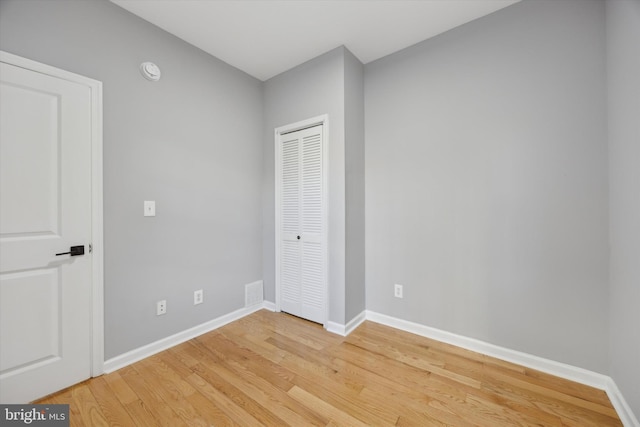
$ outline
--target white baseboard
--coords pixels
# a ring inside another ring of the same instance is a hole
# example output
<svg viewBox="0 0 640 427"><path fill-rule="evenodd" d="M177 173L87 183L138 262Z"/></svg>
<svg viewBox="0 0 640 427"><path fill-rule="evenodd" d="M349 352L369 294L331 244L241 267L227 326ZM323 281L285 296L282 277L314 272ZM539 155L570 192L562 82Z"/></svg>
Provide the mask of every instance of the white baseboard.
<svg viewBox="0 0 640 427"><path fill-rule="evenodd" d="M254 305L240 309L199 325L162 339L122 354L108 360L104 361L104 373L109 373L117 370L148 357L218 328L260 310L264 308L269 309L269 303L263 302L264 303Z"/></svg>
<svg viewBox="0 0 640 427"><path fill-rule="evenodd" d="M640 422L633 412L613 379L608 376L607 386L605 390L610 400L622 422L625 427L640 427Z"/></svg>
<svg viewBox="0 0 640 427"><path fill-rule="evenodd" d="M345 329L346 335L348 335L352 332L362 323L367 319L366 316L367 313L365 309L365 311L363 311L352 319L352 320L348 322Z"/></svg>
<svg viewBox="0 0 640 427"><path fill-rule="evenodd" d="M453 345L543 372L559 377L604 390L607 394L625 427L640 427L637 419L618 388L612 378L606 375L598 373L563 363L521 352L427 326L367 310L365 319L411 333Z"/></svg>
<svg viewBox="0 0 640 427"><path fill-rule="evenodd" d="M346 336L346 329L345 325L336 322L328 321L327 322L324 326L327 331L338 335L345 336Z"/></svg>
<svg viewBox="0 0 640 427"><path fill-rule="evenodd" d="M264 309L274 312L276 311L276 307L275 303L268 301L263 301L263 303L262 304Z"/></svg>
<svg viewBox="0 0 640 427"><path fill-rule="evenodd" d="M329 321L325 326L327 331L346 337L363 322L367 320L463 348L573 381L594 387L605 391L625 427L640 427L638 420L612 378L595 372L488 343L409 321L367 310L355 317L345 325ZM262 303L240 309L202 324L107 360L104 364L104 373L110 373L179 344L263 309L275 311L276 307L273 302L263 301Z"/></svg>
<svg viewBox="0 0 640 427"><path fill-rule="evenodd" d="M363 322L366 320L366 311L362 311L361 313L356 316L345 325L335 322L328 321L325 327L327 331L343 336L347 336L354 330Z"/></svg>
<svg viewBox="0 0 640 427"><path fill-rule="evenodd" d="M438 329L396 318L375 312L367 311L367 320L382 324L422 336L453 345L537 370L604 390L609 377L595 372L510 349L452 333Z"/></svg>

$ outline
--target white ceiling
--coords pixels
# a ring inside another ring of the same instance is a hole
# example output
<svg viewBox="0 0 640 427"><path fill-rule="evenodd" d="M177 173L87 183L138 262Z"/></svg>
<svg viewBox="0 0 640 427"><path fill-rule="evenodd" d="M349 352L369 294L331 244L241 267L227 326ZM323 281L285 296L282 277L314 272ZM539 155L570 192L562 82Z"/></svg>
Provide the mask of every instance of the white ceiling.
<svg viewBox="0 0 640 427"><path fill-rule="evenodd" d="M520 0L153 0L110 0L114 3L218 58L263 81L341 45L345 46L365 64L426 39L515 3Z"/></svg>

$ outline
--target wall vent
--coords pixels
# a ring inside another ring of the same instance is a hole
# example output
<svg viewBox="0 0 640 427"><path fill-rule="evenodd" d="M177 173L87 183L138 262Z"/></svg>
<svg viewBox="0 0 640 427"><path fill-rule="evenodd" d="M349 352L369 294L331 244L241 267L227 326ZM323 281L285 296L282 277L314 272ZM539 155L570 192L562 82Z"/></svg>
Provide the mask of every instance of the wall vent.
<svg viewBox="0 0 640 427"><path fill-rule="evenodd" d="M263 302L263 281L261 280L245 285L245 307L249 307Z"/></svg>

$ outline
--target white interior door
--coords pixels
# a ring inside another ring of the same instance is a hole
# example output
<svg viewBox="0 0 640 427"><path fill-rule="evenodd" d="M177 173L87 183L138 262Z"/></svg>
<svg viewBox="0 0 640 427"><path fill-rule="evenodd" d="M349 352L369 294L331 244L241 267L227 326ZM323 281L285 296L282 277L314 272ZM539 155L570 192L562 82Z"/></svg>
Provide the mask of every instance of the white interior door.
<svg viewBox="0 0 640 427"><path fill-rule="evenodd" d="M0 62L0 372L0 403L26 403L91 377L92 282L92 255L89 251L92 235L92 147L91 90L85 85ZM69 251L71 246L84 246L84 256L55 255Z"/></svg>
<svg viewBox="0 0 640 427"><path fill-rule="evenodd" d="M326 283L325 278L326 269L324 233L324 219L323 140L323 126L319 125L305 129L280 135L280 193L280 219L279 270L280 310L323 324L325 320Z"/></svg>

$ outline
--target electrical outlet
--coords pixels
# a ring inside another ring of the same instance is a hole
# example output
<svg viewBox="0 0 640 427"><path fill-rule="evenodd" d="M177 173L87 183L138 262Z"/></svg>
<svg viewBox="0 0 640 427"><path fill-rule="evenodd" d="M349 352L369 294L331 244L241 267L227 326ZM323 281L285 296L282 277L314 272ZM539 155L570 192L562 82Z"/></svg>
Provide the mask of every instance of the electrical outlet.
<svg viewBox="0 0 640 427"><path fill-rule="evenodd" d="M395 284L394 287L394 296L397 298L403 298L403 286L400 284Z"/></svg>
<svg viewBox="0 0 640 427"><path fill-rule="evenodd" d="M203 303L203 289L194 291L194 300L193 304L196 305Z"/></svg>
<svg viewBox="0 0 640 427"><path fill-rule="evenodd" d="M157 302L157 316L166 314L167 308L167 304L166 300L162 300Z"/></svg>

